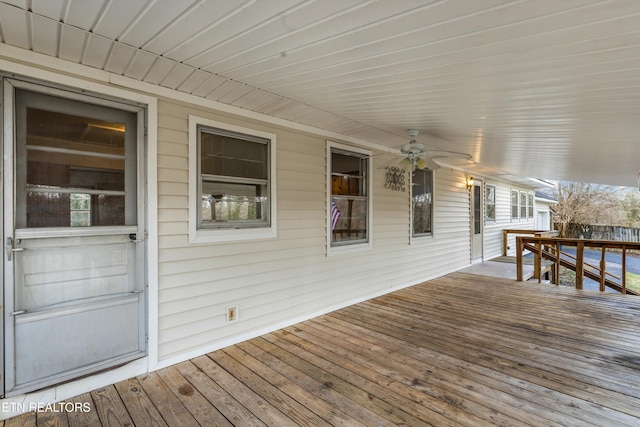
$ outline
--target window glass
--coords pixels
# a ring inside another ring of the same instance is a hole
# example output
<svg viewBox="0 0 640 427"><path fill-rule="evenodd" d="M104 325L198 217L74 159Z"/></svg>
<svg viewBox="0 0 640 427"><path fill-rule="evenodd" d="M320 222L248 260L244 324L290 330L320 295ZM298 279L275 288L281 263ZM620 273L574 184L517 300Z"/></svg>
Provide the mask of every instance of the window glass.
<svg viewBox="0 0 640 427"><path fill-rule="evenodd" d="M528 193L527 197L528 201L528 216L529 218L533 218L534 206L534 200L533 195L532 193Z"/></svg>
<svg viewBox="0 0 640 427"><path fill-rule="evenodd" d="M480 185L474 185L473 190L474 204L473 202L474 208L474 234L481 234L482 230L481 205L482 207L481 201L481 197L482 193Z"/></svg>
<svg viewBox="0 0 640 427"><path fill-rule="evenodd" d="M519 208L518 201L518 194L519 194L517 190L512 190L511 193L511 215L512 219L518 219L518 206Z"/></svg>
<svg viewBox="0 0 640 427"><path fill-rule="evenodd" d="M266 227L270 226L269 209L269 140L248 135L234 133L220 129L199 127L200 159L200 211L199 226L203 228L239 228Z"/></svg>
<svg viewBox="0 0 640 427"><path fill-rule="evenodd" d="M485 213L487 221L496 221L496 215L495 192L495 186L490 185L486 185L485 190Z"/></svg>
<svg viewBox="0 0 640 427"><path fill-rule="evenodd" d="M66 114L29 107L26 111L26 221L27 227L65 227L125 225L125 164L127 160L125 152L125 124Z"/></svg>
<svg viewBox="0 0 640 427"><path fill-rule="evenodd" d="M432 233L433 220L432 216L433 210L433 171L426 169L416 169L412 174L412 211L413 221L412 232L413 236L426 235Z"/></svg>
<svg viewBox="0 0 640 427"><path fill-rule="evenodd" d="M368 156L356 153L345 152L334 148L331 152L331 205L330 209L331 225L331 246L337 246L358 243L364 243L368 241L368 203L367 184Z"/></svg>
<svg viewBox="0 0 640 427"><path fill-rule="evenodd" d="M527 196L525 192L521 192L520 195L520 218L525 219L527 218Z"/></svg>

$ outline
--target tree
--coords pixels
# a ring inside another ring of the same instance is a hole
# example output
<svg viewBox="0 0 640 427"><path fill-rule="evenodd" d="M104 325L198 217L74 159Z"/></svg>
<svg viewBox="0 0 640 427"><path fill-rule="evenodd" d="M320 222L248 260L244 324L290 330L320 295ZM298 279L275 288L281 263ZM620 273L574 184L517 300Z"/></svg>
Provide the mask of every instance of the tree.
<svg viewBox="0 0 640 427"><path fill-rule="evenodd" d="M624 226L632 228L640 228L640 198L638 195L637 190L633 192L627 192L624 198L621 203L625 221Z"/></svg>
<svg viewBox="0 0 640 427"><path fill-rule="evenodd" d="M557 200L557 204L552 208L555 223L557 224L560 237L567 237L569 223L600 225L619 225L621 221L620 199L617 194L618 188L603 185L573 182L559 182L551 195Z"/></svg>

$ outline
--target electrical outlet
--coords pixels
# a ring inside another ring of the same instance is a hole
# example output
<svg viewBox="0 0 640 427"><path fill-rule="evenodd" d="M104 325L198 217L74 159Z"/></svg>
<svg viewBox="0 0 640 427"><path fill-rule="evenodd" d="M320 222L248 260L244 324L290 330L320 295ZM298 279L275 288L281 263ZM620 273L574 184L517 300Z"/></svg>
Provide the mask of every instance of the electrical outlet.
<svg viewBox="0 0 640 427"><path fill-rule="evenodd" d="M234 306L227 307L227 312L226 317L227 323L232 322L237 320L238 316L238 306L236 305Z"/></svg>

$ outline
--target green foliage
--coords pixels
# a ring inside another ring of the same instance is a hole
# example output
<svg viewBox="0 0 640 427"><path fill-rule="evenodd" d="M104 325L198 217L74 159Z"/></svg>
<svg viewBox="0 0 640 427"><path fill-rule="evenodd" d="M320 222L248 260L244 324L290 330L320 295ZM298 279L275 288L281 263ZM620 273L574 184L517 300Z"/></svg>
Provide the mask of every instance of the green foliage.
<svg viewBox="0 0 640 427"><path fill-rule="evenodd" d="M637 292L640 292L640 275L632 273L628 271L627 270L626 277L626 284L627 288L633 290Z"/></svg>
<svg viewBox="0 0 640 427"><path fill-rule="evenodd" d="M623 226L634 228L640 228L640 198L636 192L628 192L625 196L621 203L621 208L624 213L626 222Z"/></svg>

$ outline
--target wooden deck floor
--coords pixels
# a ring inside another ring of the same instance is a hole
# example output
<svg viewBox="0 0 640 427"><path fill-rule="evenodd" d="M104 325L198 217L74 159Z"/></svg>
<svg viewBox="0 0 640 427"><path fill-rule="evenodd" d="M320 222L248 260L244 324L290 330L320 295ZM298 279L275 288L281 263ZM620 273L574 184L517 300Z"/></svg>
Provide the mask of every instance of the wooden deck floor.
<svg viewBox="0 0 640 427"><path fill-rule="evenodd" d="M89 403L91 412L28 414L6 421L5 426L65 425L196 426L318 425L365 426L403 425L416 426L491 425L640 426L640 298L484 277L465 273L457 273L365 302L189 361L82 395L72 401Z"/></svg>

